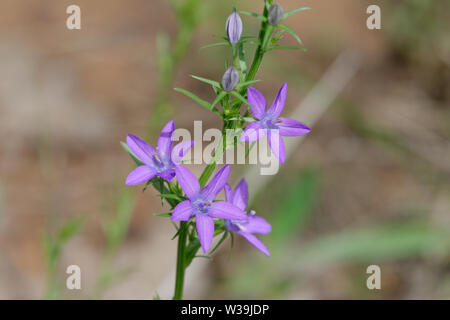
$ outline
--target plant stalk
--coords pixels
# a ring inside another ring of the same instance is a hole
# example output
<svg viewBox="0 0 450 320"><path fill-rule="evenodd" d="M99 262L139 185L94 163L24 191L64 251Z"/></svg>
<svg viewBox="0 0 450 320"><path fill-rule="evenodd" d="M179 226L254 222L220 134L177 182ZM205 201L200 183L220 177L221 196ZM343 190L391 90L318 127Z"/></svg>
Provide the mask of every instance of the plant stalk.
<svg viewBox="0 0 450 320"><path fill-rule="evenodd" d="M176 277L174 295L173 300L182 300L184 282L185 270L186 270L185 265L185 253L186 249L187 229L187 222L181 220L180 225L180 232L178 238L177 258L176 271Z"/></svg>

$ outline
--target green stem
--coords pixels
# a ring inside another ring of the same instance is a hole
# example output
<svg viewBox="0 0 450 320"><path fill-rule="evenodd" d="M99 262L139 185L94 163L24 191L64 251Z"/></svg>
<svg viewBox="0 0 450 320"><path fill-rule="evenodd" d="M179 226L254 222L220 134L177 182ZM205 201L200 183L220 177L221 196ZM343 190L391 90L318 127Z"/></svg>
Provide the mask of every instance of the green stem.
<svg viewBox="0 0 450 320"><path fill-rule="evenodd" d="M180 231L178 239L177 259L176 272L175 290L173 300L182 300L184 282L185 268L186 264L185 263L186 239L187 239L187 222L181 220L180 225Z"/></svg>
<svg viewBox="0 0 450 320"><path fill-rule="evenodd" d="M267 43L272 33L274 28L269 25L267 21L263 21L261 24L261 27L258 38L259 42L258 46L255 52L252 64L247 74L246 81L253 80L258 70L263 58L264 54L266 50ZM268 18L268 10L266 6L263 13L264 17ZM268 2L271 3L271 1Z"/></svg>

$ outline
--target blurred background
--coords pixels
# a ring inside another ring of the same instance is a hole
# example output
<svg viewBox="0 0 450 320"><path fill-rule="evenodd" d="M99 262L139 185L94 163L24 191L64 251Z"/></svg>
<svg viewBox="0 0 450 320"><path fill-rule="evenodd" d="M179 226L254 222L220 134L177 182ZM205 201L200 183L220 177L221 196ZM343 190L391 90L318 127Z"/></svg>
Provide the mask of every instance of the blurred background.
<svg viewBox="0 0 450 320"><path fill-rule="evenodd" d="M171 298L175 268L176 242L169 239L176 231L168 219L153 215L166 211L153 190L142 191L141 187L124 187L124 179L134 165L119 143L130 132L154 142L163 124L173 118L177 126L192 130L194 120L203 120L204 127L220 127L219 118L172 89L180 86L211 102L214 96L209 87L188 76L192 74L220 81L229 52L225 47L199 48L217 41L212 35L224 36L224 24L234 5L240 10L262 12L263 0L219 1L189 0L70 0L51 1L1 0L0 5L0 201L0 299L83 298L142 299ZM211 259L196 259L187 272L185 298L200 299L270 299L450 299L450 104L450 26L447 15L450 10L450 2L443 0L368 1L364 0L278 0L286 11L307 5L313 9L289 17L284 23L299 33L308 51L274 51L267 53L257 78L263 80L255 86L271 101L284 80L289 83L286 113L293 113L342 54L351 51L337 72L346 72L346 63L354 72L316 120L311 131L274 178L254 195L251 207L272 223L273 233L261 237L273 255L267 258L238 236L230 258L228 240ZM74 264L81 267L82 290L65 290L66 267ZM72 4L81 6L81 30L66 29L66 7ZM366 268L373 263L381 268L381 290L366 289ZM366 29L367 8L371 3L381 6L381 30ZM243 15L245 35L256 35L259 20ZM233 166L231 181L237 182L246 166ZM283 44L295 45L295 40L286 35ZM199 175L203 166L189 167Z"/></svg>

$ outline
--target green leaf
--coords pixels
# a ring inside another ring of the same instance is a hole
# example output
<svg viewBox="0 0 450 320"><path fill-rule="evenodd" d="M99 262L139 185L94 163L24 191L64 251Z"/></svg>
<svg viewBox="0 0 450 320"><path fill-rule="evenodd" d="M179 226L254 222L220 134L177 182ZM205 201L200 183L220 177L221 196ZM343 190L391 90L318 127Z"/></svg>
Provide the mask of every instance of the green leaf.
<svg viewBox="0 0 450 320"><path fill-rule="evenodd" d="M229 92L233 95L238 99L245 104L249 105L250 107L250 104L242 95L235 91L231 91L233 92Z"/></svg>
<svg viewBox="0 0 450 320"><path fill-rule="evenodd" d="M231 44L227 41L222 41L224 42L218 42L206 45L201 47L199 50L203 50L203 49L219 46L227 45Z"/></svg>
<svg viewBox="0 0 450 320"><path fill-rule="evenodd" d="M239 90L243 87L256 83L262 81L260 80L249 80L251 81L246 81L237 85L236 88Z"/></svg>
<svg viewBox="0 0 450 320"><path fill-rule="evenodd" d="M238 47L238 53L239 65L244 78L246 78L247 74L247 65L245 59L245 51L244 46L243 44L239 44Z"/></svg>
<svg viewBox="0 0 450 320"><path fill-rule="evenodd" d="M218 109L215 109L217 108L211 106L211 104L204 100L198 97L194 94L186 90L180 88L176 88L173 90L175 90L182 93L196 102L207 109L216 113L220 116L222 116Z"/></svg>
<svg viewBox="0 0 450 320"><path fill-rule="evenodd" d="M253 12L244 11L240 11L240 13L257 18L264 22L268 21L266 20L268 19L264 16Z"/></svg>
<svg viewBox="0 0 450 320"><path fill-rule="evenodd" d="M201 245L198 238L196 238L192 241L190 241L186 249L186 254L185 265L186 269L191 263L194 258L195 258L196 254L200 248L201 246Z"/></svg>
<svg viewBox="0 0 450 320"><path fill-rule="evenodd" d="M143 165L145 164L139 159L138 158L131 150L126 143L122 142L120 142L121 145L125 150L128 153L138 166Z"/></svg>
<svg viewBox="0 0 450 320"><path fill-rule="evenodd" d="M172 199L180 201L182 201L182 200L178 195L172 194L159 194L159 197L167 199Z"/></svg>
<svg viewBox="0 0 450 320"><path fill-rule="evenodd" d="M170 212L164 212L166 213L161 213L155 214L155 216L164 217L171 217L172 213Z"/></svg>
<svg viewBox="0 0 450 320"><path fill-rule="evenodd" d="M275 44L277 42L282 39L282 36L285 31L286 30L281 30L277 32L272 38L270 42L271 44Z"/></svg>
<svg viewBox="0 0 450 320"><path fill-rule="evenodd" d="M212 85L214 87L220 87L220 83L219 82L208 79L193 75L191 75L191 77L205 83Z"/></svg>
<svg viewBox="0 0 450 320"><path fill-rule="evenodd" d="M285 25L281 24L277 25L278 28L279 26L279 28L284 30L291 34L299 43L300 44L302 45L303 43L300 38L295 32L295 31Z"/></svg>
<svg viewBox="0 0 450 320"><path fill-rule="evenodd" d="M220 101L229 93L227 92L222 90L217 96L216 98L211 105L213 107Z"/></svg>
<svg viewBox="0 0 450 320"><path fill-rule="evenodd" d="M184 89L178 88L173 89L175 90L182 93L193 100L209 110L211 110L211 105L207 101L203 100L192 93Z"/></svg>
<svg viewBox="0 0 450 320"><path fill-rule="evenodd" d="M214 253L217 249L224 241L227 237L228 236L228 232L226 230L223 234L223 235L214 248L210 251L210 255Z"/></svg>
<svg viewBox="0 0 450 320"><path fill-rule="evenodd" d="M306 51L306 48L302 46L298 46L280 45L275 45L268 48L267 51L276 50L293 50L302 49L300 50Z"/></svg>
<svg viewBox="0 0 450 320"><path fill-rule="evenodd" d="M214 171L216 164L217 163L213 162L209 164L208 164L206 168L204 170L199 179L199 182L202 188L203 188L211 175Z"/></svg>
<svg viewBox="0 0 450 320"><path fill-rule="evenodd" d="M291 15L296 13L299 12L307 10L311 10L311 8L309 7L301 7L303 8L299 8L289 11L285 12L283 15L282 19L285 19Z"/></svg>

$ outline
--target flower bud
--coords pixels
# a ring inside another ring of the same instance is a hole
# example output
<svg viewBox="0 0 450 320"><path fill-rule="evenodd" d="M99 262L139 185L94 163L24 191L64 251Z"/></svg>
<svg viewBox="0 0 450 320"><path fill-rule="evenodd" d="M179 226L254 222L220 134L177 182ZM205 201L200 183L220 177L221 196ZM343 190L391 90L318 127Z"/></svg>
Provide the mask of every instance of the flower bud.
<svg viewBox="0 0 450 320"><path fill-rule="evenodd" d="M275 4L270 6L268 14L268 21L270 25L275 26L279 24L282 19L284 12L283 8L279 4Z"/></svg>
<svg viewBox="0 0 450 320"><path fill-rule="evenodd" d="M230 43L238 43L240 39L242 31L242 21L240 17L237 13L238 12L234 12L228 16L226 23L226 33Z"/></svg>
<svg viewBox="0 0 450 320"><path fill-rule="evenodd" d="M235 67L229 67L224 74L222 80L222 86L225 91L229 92L233 90L236 86L239 81L239 74Z"/></svg>

